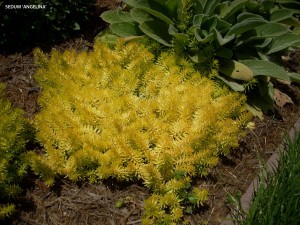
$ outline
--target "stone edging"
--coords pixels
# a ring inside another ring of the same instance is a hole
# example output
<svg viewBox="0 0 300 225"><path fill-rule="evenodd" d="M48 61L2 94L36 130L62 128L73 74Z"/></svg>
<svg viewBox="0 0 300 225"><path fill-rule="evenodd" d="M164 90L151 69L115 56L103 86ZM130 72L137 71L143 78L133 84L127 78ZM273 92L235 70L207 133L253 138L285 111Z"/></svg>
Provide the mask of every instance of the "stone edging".
<svg viewBox="0 0 300 225"><path fill-rule="evenodd" d="M259 178L257 177L256 177L249 186L246 191L241 198L241 205L243 210L248 211L250 207L250 205L254 192L257 188L259 182ZM284 150L284 140L278 147L277 149L268 160L267 163L267 168L271 170L276 170L278 166L279 154L281 152ZM291 140L294 140L295 134L296 131L300 131L300 119L298 119L298 121L294 124L293 128L289 131L289 136ZM226 218L220 225L234 225L234 222L230 219L233 219L229 213Z"/></svg>

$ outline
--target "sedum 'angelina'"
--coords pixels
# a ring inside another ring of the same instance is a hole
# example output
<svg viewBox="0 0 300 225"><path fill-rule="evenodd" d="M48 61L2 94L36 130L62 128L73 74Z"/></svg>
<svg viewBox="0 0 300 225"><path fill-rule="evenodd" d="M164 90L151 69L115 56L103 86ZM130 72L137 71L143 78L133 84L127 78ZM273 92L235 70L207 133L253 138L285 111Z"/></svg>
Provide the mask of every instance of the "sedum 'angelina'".
<svg viewBox="0 0 300 225"><path fill-rule="evenodd" d="M112 177L122 180L142 179L145 185L155 192L145 203L144 223L149 224L161 222L168 224L181 222L183 211L181 205L189 195L196 205L202 204L207 198L207 190L192 190L189 177L206 175L211 167L217 164L219 154L227 154L230 148L238 146L238 140L242 134L242 129L249 117L244 104L245 98L224 88L217 86L210 80L200 76L187 61L176 59L172 54L164 53L155 62L152 54L140 44L132 43L125 45L121 41L113 50L100 42L96 44L92 53L67 51L62 54L53 51L50 60L37 49L36 54L40 68L35 77L43 89L39 100L43 110L35 117L38 130L38 137L44 145L46 153L42 155L31 154L33 169L38 173L51 185L55 174L65 175L73 180L88 178L91 182ZM190 190L190 194L183 196L185 190Z"/></svg>
<svg viewBox="0 0 300 225"><path fill-rule="evenodd" d="M18 195L22 192L19 183L26 174L26 165L23 159L23 155L26 149L25 146L28 141L32 140L33 132L28 122L22 116L23 112L19 109L14 109L8 101L3 98L3 85L0 83L0 224L2 219L9 217L15 212L15 206L12 202L17 199Z"/></svg>

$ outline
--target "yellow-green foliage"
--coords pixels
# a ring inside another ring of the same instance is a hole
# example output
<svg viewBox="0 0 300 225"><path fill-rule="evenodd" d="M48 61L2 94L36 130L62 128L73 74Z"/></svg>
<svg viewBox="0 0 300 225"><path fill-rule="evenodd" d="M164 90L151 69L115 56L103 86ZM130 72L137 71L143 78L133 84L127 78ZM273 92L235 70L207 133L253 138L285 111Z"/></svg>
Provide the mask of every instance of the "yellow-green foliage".
<svg viewBox="0 0 300 225"><path fill-rule="evenodd" d="M140 44L132 43L125 45L120 42L113 50L98 42L91 53L83 52L79 54L74 51L67 51L61 54L53 50L50 60L37 49L35 56L40 67L35 77L43 89L39 101L42 107L41 113L36 116L37 136L44 146L46 151L44 155L30 154L32 168L43 177L48 184L53 184L56 173L74 180L88 178L91 182L112 177L122 180L132 180L141 179L154 193L145 203L144 224L178 224L182 219L184 203L189 202L196 206L202 204L207 198L208 190L192 189L190 177L207 175L210 169L218 163L218 154L227 154L230 148L238 146L238 141L243 133L242 129L250 117L246 110L244 97L225 88L216 86L213 82L195 71L187 61L175 59L172 54L164 53L154 62L153 55Z"/></svg>
<svg viewBox="0 0 300 225"><path fill-rule="evenodd" d="M14 204L9 203L12 199L16 198L21 191L18 183L26 171L26 167L21 158L22 153L25 151L25 146L27 139L27 132L25 128L25 121L22 115L22 111L18 109L13 109L8 101L4 100L2 95L3 87L0 83L0 220L10 215L14 212L15 208Z"/></svg>

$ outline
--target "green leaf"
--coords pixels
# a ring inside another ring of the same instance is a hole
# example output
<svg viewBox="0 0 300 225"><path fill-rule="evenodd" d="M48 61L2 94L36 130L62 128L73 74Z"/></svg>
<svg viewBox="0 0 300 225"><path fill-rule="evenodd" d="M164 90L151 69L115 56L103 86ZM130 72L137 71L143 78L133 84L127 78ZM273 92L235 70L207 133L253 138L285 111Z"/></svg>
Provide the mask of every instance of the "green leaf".
<svg viewBox="0 0 300 225"><path fill-rule="evenodd" d="M288 28L285 26L281 24L277 23L268 23L257 27L256 29L255 27L256 35L257 36L247 37L249 38L246 37L238 41L239 42L235 45L238 46L251 42L259 40L260 40L264 41L258 44L255 44L255 47L262 48L267 47L270 43L271 42L273 37L276 37L287 33L290 32Z"/></svg>
<svg viewBox="0 0 300 225"><path fill-rule="evenodd" d="M204 10L204 7L202 6L203 2L202 0L195 0L194 3L194 12L192 12L196 15L199 14L203 14Z"/></svg>
<svg viewBox="0 0 300 225"><path fill-rule="evenodd" d="M100 17L106 22L112 24L112 23L129 22L134 22L134 21L128 12L123 12L119 9L115 10L103 12Z"/></svg>
<svg viewBox="0 0 300 225"><path fill-rule="evenodd" d="M247 106L248 111L250 112L255 116L257 116L261 121L263 118L263 114L262 109L252 104L251 105L251 100L250 103L246 104Z"/></svg>
<svg viewBox="0 0 300 225"><path fill-rule="evenodd" d="M222 46L233 40L235 37L235 35L233 35L227 36L223 38L222 36L217 29L214 29L213 31L215 35L216 39L217 40L219 45Z"/></svg>
<svg viewBox="0 0 300 225"><path fill-rule="evenodd" d="M143 9L152 15L158 18L168 24L168 25L173 24L174 24L172 20L167 16L169 16L167 11L166 11L162 5L155 1L151 0L139 0L137 3L137 5L138 7Z"/></svg>
<svg viewBox="0 0 300 225"><path fill-rule="evenodd" d="M195 26L200 27L202 23L202 22L206 21L209 16L204 14L198 14L194 16L193 19L193 26Z"/></svg>
<svg viewBox="0 0 300 225"><path fill-rule="evenodd" d="M270 17L270 21L273 22L279 22L289 18L293 16L293 12L291 10L285 9L278 9L276 10L272 12L271 11Z"/></svg>
<svg viewBox="0 0 300 225"><path fill-rule="evenodd" d="M237 23L239 23L243 21L244 20L251 18L256 18L262 20L264 20L263 17L257 14L249 13L250 12L245 12L240 14L239 14L237 18Z"/></svg>
<svg viewBox="0 0 300 225"><path fill-rule="evenodd" d="M274 109L274 91L273 84L265 79L261 79L263 80L259 80L258 87L259 85L259 91L257 91L248 97L250 98L246 99L248 100L249 105L253 107L254 109L261 110L266 113L269 111L273 111Z"/></svg>
<svg viewBox="0 0 300 225"><path fill-rule="evenodd" d="M140 24L146 21L150 21L154 20L152 16L147 12L144 10L140 8L134 8L130 10L130 13L133 19Z"/></svg>
<svg viewBox="0 0 300 225"><path fill-rule="evenodd" d="M219 5L219 16L220 18L224 18L224 17L228 12L228 4L225 2L221 3Z"/></svg>
<svg viewBox="0 0 300 225"><path fill-rule="evenodd" d="M174 15L175 14L179 4L179 1L169 0L167 0L164 4L170 15Z"/></svg>
<svg viewBox="0 0 300 225"><path fill-rule="evenodd" d="M215 16L217 20L217 28L220 32L222 31L223 33L223 29L226 29L226 31L229 30L232 25L224 20L221 19L217 16Z"/></svg>
<svg viewBox="0 0 300 225"><path fill-rule="evenodd" d="M117 12L118 16L122 21L123 22L130 22L128 23L132 22L135 22L133 18L131 16L129 12L125 12L120 10L118 11Z"/></svg>
<svg viewBox="0 0 300 225"><path fill-rule="evenodd" d="M202 23L201 28L203 30L205 30L209 32L210 34L214 28L216 28L218 20L217 20L216 16L212 16L210 17L206 20L206 21Z"/></svg>
<svg viewBox="0 0 300 225"><path fill-rule="evenodd" d="M281 24L277 23L269 23L259 26L256 28L255 29L257 33L257 36L264 37L274 37L279 36L281 35L289 32L289 29L285 26Z"/></svg>
<svg viewBox="0 0 300 225"><path fill-rule="evenodd" d="M139 28L137 23L134 23L122 22L120 23L114 23L109 26L109 27L113 33L122 37L134 36L138 36L143 35L143 34Z"/></svg>
<svg viewBox="0 0 300 225"><path fill-rule="evenodd" d="M287 1L283 2L280 4L282 8L286 8L291 10L294 12L292 13L299 14L300 14L300 2L298 1Z"/></svg>
<svg viewBox="0 0 300 225"><path fill-rule="evenodd" d="M240 62L244 64L250 68L255 76L264 75L264 76L268 76L274 78L283 80L290 81L290 77L288 73L281 67L271 62L262 60L241 60Z"/></svg>
<svg viewBox="0 0 300 225"><path fill-rule="evenodd" d="M230 18L233 14L240 10L244 8L246 4L249 0L236 0L232 2L231 2L229 6L228 7L227 14L223 17L220 18L224 18L226 20Z"/></svg>
<svg viewBox="0 0 300 225"><path fill-rule="evenodd" d="M101 19L108 23L113 23L122 22L122 20L118 17L117 10L113 10L111 11L107 11L101 14L101 16L99 17L103 18Z"/></svg>
<svg viewBox="0 0 300 225"><path fill-rule="evenodd" d="M214 12L217 7L220 3L220 0L210 0L206 2L204 9L204 14L211 15L213 15Z"/></svg>
<svg viewBox="0 0 300 225"><path fill-rule="evenodd" d="M133 8L136 7L137 7L137 2L140 0L122 0L125 4Z"/></svg>
<svg viewBox="0 0 300 225"><path fill-rule="evenodd" d="M254 75L251 69L242 63L234 60L221 60L220 63L219 71L230 78L244 81L248 81L252 79Z"/></svg>
<svg viewBox="0 0 300 225"><path fill-rule="evenodd" d="M145 21L139 25L139 28L147 35L153 39L165 45L170 47L171 45L172 36L168 33L169 26L166 24L162 22L158 21Z"/></svg>
<svg viewBox="0 0 300 225"><path fill-rule="evenodd" d="M265 38L261 39L264 40L260 43L254 44L253 46L257 48L263 49L267 47L272 42L272 38Z"/></svg>
<svg viewBox="0 0 300 225"><path fill-rule="evenodd" d="M263 0L262 2L261 0L261 4L263 5L265 11L269 11L271 8L272 10L272 8L274 4L274 0Z"/></svg>
<svg viewBox="0 0 300 225"><path fill-rule="evenodd" d="M75 22L73 30L80 30L80 25L76 22Z"/></svg>
<svg viewBox="0 0 300 225"><path fill-rule="evenodd" d="M207 3L207 1L210 1L208 0L197 0L198 3L199 1L199 6L200 4L203 11L202 13L204 13L204 10Z"/></svg>
<svg viewBox="0 0 300 225"><path fill-rule="evenodd" d="M300 27L295 27L293 31L293 34L299 35L300 37Z"/></svg>
<svg viewBox="0 0 300 225"><path fill-rule="evenodd" d="M245 90L244 86L236 82L236 80L231 79L227 77L225 78L226 77L222 77L218 75L216 77L221 80L226 84L233 90L235 91L242 92Z"/></svg>
<svg viewBox="0 0 300 225"><path fill-rule="evenodd" d="M268 50L267 54L271 54L282 50L287 49L287 48L292 46L300 41L300 36L296 35L291 33L292 34L285 34L278 37L274 38L272 43L271 44L269 51Z"/></svg>
<svg viewBox="0 0 300 225"><path fill-rule="evenodd" d="M116 35L111 35L107 34L107 35L100 36L99 38L102 42L111 44L115 44L120 37Z"/></svg>
<svg viewBox="0 0 300 225"><path fill-rule="evenodd" d="M180 41L182 43L187 43L189 39L189 36L187 34L179 33L178 34L178 30L172 25L170 25L168 30L169 34L176 38L176 40Z"/></svg>
<svg viewBox="0 0 300 225"><path fill-rule="evenodd" d="M300 84L300 74L296 73L289 73L290 77L292 82L295 82Z"/></svg>
<svg viewBox="0 0 300 225"><path fill-rule="evenodd" d="M248 18L239 23L235 24L228 32L226 36L229 36L233 34L235 35L239 35L243 33L253 29L259 26L267 23L267 21L257 18Z"/></svg>
<svg viewBox="0 0 300 225"><path fill-rule="evenodd" d="M292 26L296 27L300 27L300 22L297 18L293 17L290 17L290 18L280 21L281 23Z"/></svg>
<svg viewBox="0 0 300 225"><path fill-rule="evenodd" d="M226 59L231 59L233 55L233 51L230 49L225 47L221 47L217 49L215 53L217 57L218 56Z"/></svg>
<svg viewBox="0 0 300 225"><path fill-rule="evenodd" d="M194 34L198 42L201 42L199 43L204 44L210 42L212 39L213 41L214 36L214 33L206 34L204 31L206 30L201 30L200 28L196 28L194 32Z"/></svg>

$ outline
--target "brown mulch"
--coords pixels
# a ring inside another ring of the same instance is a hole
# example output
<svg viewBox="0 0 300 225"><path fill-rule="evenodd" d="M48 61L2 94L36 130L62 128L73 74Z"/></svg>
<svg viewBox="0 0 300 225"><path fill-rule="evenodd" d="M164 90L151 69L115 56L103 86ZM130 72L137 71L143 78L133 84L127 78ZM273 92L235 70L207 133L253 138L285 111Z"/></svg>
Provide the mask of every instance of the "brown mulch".
<svg viewBox="0 0 300 225"><path fill-rule="evenodd" d="M26 189L23 197L19 199L17 207L20 211L9 221L5 221L5 224L24 225L78 225L89 224L110 225L141 224L141 215L143 211L143 200L150 196L150 192L141 184L122 184L112 180L96 184L76 183L64 179L51 188L47 187L39 178L33 176L25 182ZM219 224L229 212L226 199L227 193L244 192L255 176L259 168L258 154L266 160L282 141L284 136L300 116L300 89L298 85L286 85L278 84L278 88L292 98L294 104L289 104L281 108L277 107L274 114L266 115L263 120L255 119L256 127L243 138L238 149L234 149L230 155L222 157L218 166L213 170L209 176L203 179L195 179L194 186L206 186L210 192L210 198L207 204L192 214L186 214L185 218L190 221L190 225L198 225L207 224L212 225ZM26 54L0 55L0 81L6 84L5 95L15 107L23 108L25 117L33 119L35 114L40 110L37 100L40 93L40 89L34 80L33 76L37 68L34 64L33 52ZM92 48L92 44L82 38L76 38L54 48L61 51L67 49L74 48L78 51L87 51ZM300 61L300 51L290 55L287 65L291 70L299 72Z"/></svg>

